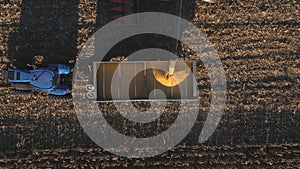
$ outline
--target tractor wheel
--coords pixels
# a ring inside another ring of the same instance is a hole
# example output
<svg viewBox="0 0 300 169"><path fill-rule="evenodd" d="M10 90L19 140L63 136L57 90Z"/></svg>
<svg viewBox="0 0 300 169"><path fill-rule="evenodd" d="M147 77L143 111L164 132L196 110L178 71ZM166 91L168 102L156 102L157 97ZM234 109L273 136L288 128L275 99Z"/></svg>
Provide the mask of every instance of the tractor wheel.
<svg viewBox="0 0 300 169"><path fill-rule="evenodd" d="M10 93L16 96L26 96L31 94L31 91L27 90L19 90L11 89Z"/></svg>
<svg viewBox="0 0 300 169"><path fill-rule="evenodd" d="M26 91L31 90L31 88L30 83L11 83L11 87L16 90L28 90Z"/></svg>
<svg viewBox="0 0 300 169"><path fill-rule="evenodd" d="M71 94L63 95L53 95L49 94L48 97L52 100L56 102L68 102L72 101L72 97Z"/></svg>
<svg viewBox="0 0 300 169"><path fill-rule="evenodd" d="M32 88L32 90L34 93L38 93L42 90L36 88Z"/></svg>

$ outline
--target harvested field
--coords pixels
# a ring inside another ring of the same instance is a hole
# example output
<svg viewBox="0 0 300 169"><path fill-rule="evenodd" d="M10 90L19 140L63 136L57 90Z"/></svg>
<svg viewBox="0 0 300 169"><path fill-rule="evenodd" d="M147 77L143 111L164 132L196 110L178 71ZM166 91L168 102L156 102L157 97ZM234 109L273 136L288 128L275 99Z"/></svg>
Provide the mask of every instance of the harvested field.
<svg viewBox="0 0 300 169"><path fill-rule="evenodd" d="M300 25L300 4L298 0L266 1L235 1L227 0L213 4L209 4L199 1L191 2L185 1L183 5L183 17L198 26L207 36L218 51L225 70L227 81L227 100L224 114L217 129L209 140L203 144L198 144L197 140L206 117L210 103L210 87L207 73L202 64L198 63L197 79L200 92L201 106L197 121L192 130L184 140L173 149L161 155L150 158L140 159L129 159L111 154L94 144L83 131L77 119L73 103L54 103L47 99L47 95L42 93L19 97L11 95L6 81L0 81L0 168L114 168L118 167L139 168L299 168L300 164ZM49 62L60 62L67 63L69 59L74 59L89 37L107 21L107 16L102 12L108 5L105 1L97 0L54 1L50 0L37 1L29 0L0 0L0 54L3 63L10 61L14 65L20 67L31 61L32 56L39 54L46 56ZM131 124L125 124L129 129L125 130L118 114L112 109L110 104L103 104L99 107L106 110L107 119L117 130L129 135L142 126ZM158 123L154 126L143 126L151 130L165 131L176 117L176 106L167 110L165 118L166 123ZM146 2L142 10L147 11L157 11L166 10L152 0ZM188 59L193 59L193 52L183 45L183 56Z"/></svg>

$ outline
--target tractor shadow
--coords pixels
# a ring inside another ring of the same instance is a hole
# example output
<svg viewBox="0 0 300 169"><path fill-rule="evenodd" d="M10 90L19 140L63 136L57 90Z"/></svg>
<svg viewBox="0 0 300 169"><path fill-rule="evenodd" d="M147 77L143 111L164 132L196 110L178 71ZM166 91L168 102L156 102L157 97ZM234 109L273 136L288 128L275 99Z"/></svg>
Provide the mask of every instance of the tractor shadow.
<svg viewBox="0 0 300 169"><path fill-rule="evenodd" d="M44 57L48 63L63 63L67 64L69 60L74 60L78 52L77 47L78 14L78 0L72 1L56 1L48 0L40 1L28 0L22 2L20 21L17 31L10 33L8 44L9 49L8 54L9 59L14 62L14 66L21 68L29 68L25 65L31 62L33 56L40 55L44 56Z"/></svg>

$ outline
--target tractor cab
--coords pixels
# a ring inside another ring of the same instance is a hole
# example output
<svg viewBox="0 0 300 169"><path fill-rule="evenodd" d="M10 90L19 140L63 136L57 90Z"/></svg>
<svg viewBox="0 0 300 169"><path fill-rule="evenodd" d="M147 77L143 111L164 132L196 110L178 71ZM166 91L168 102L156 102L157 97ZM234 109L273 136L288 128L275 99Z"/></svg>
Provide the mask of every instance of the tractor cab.
<svg viewBox="0 0 300 169"><path fill-rule="evenodd" d="M68 66L61 64L51 64L46 68L39 69L33 70L31 72L30 81L30 85L34 88L46 91L50 94L57 95L63 95L67 94L71 92L70 89L67 85L62 84L61 81L62 75L65 75L70 73L70 69Z"/></svg>

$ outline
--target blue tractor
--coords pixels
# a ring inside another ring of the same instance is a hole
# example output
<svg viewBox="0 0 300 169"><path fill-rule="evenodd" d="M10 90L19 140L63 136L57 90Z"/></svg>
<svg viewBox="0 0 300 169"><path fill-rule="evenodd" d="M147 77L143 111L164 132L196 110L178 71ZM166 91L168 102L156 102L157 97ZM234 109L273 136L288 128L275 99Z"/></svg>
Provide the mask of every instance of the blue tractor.
<svg viewBox="0 0 300 169"><path fill-rule="evenodd" d="M56 101L71 101L71 89L70 84L71 80L71 71L70 67L64 64L49 64L48 67L31 70L23 70L15 68L10 68L1 71L1 76L9 81L11 85L11 90L12 94L20 95L24 95L29 94L34 90L40 90L45 91L49 94L48 97Z"/></svg>

